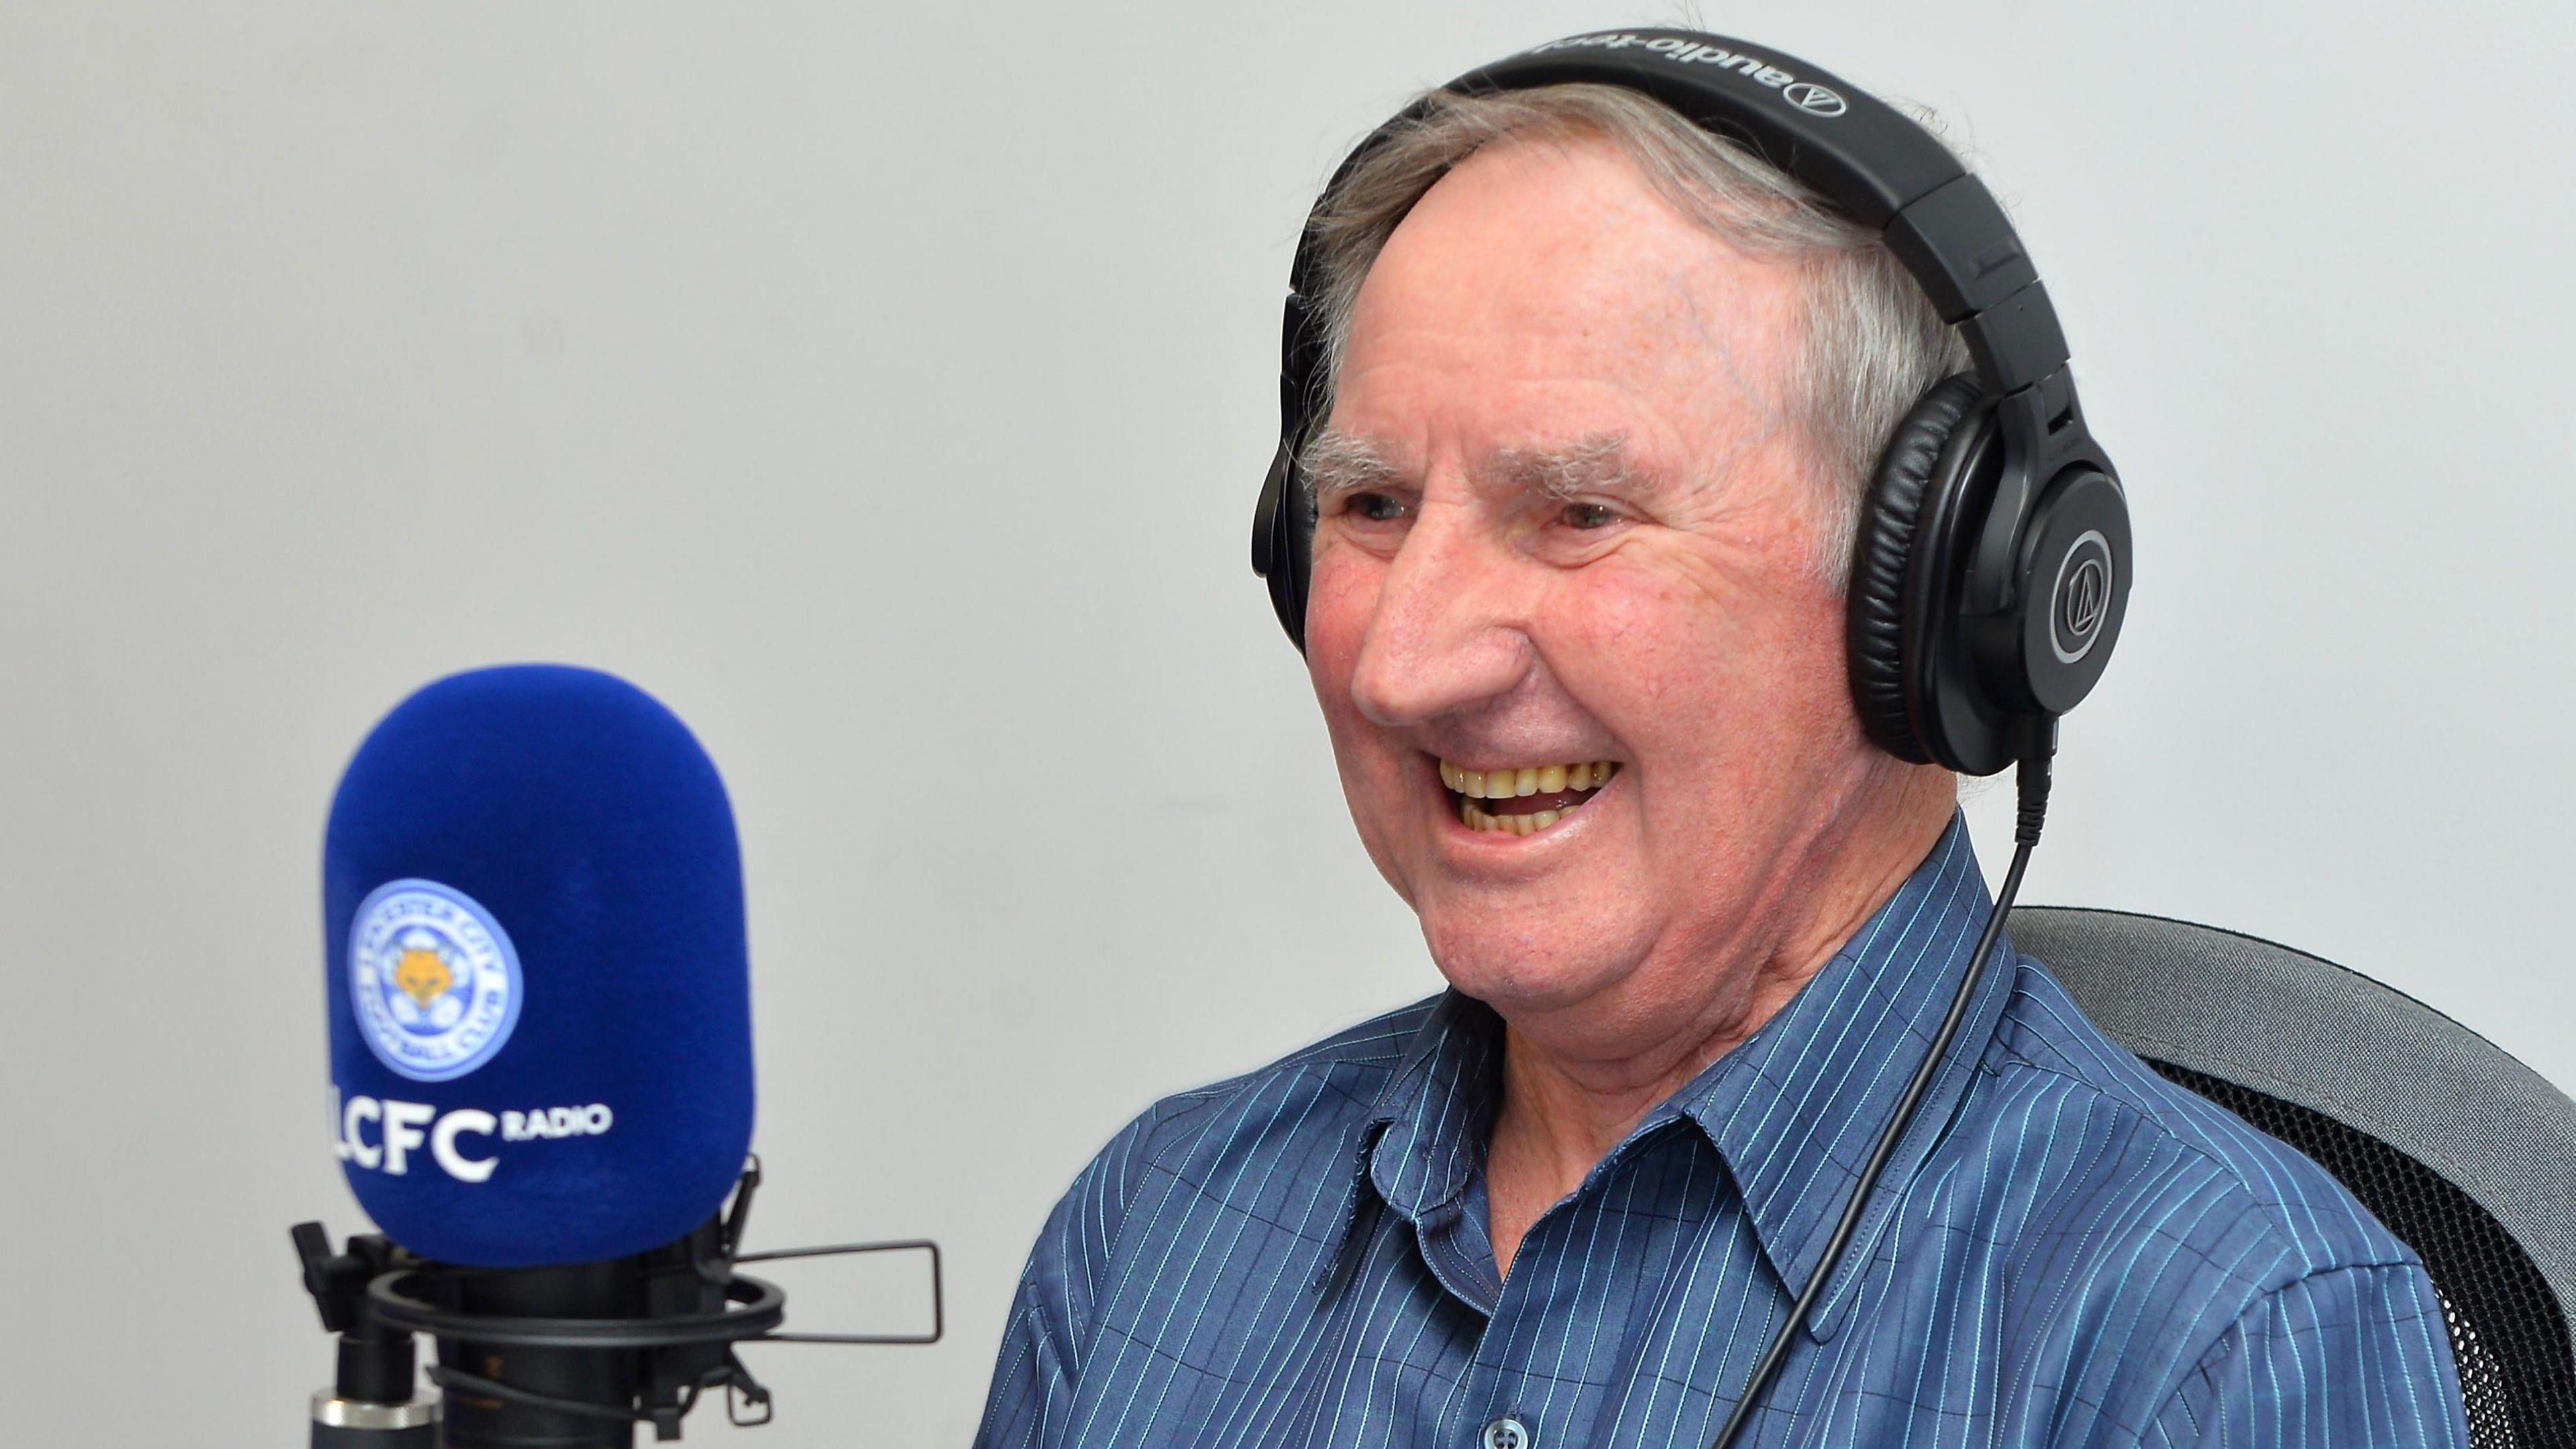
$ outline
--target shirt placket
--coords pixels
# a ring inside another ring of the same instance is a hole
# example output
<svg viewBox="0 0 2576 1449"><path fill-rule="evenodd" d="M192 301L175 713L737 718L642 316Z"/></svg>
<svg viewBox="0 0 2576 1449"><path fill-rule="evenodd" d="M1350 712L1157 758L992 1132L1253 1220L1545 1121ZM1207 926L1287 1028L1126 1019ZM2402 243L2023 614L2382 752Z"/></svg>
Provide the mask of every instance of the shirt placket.
<svg viewBox="0 0 2576 1449"><path fill-rule="evenodd" d="M1623 1176L1639 1169L1642 1156L1673 1144L1671 1114L1661 1112L1640 1127L1602 1162L1570 1197L1551 1207L1525 1234L1510 1274L1483 1300L1457 1295L1482 1310L1487 1320L1452 1412L1442 1416L1440 1444L1468 1449L1588 1449L1589 1426L1577 1422L1586 1394L1580 1383L1551 1383L1560 1343L1569 1333L1589 1337L1602 1312L1623 1313L1631 1306L1618 1293L1590 1306L1580 1300L1586 1280L1583 1265L1569 1261L1593 1236ZM1483 1262L1461 1269L1494 1283L1494 1255L1480 1221L1471 1234L1460 1221L1439 1237L1444 1250L1456 1255L1480 1248ZM1480 1178L1455 1206L1461 1216L1487 1212Z"/></svg>

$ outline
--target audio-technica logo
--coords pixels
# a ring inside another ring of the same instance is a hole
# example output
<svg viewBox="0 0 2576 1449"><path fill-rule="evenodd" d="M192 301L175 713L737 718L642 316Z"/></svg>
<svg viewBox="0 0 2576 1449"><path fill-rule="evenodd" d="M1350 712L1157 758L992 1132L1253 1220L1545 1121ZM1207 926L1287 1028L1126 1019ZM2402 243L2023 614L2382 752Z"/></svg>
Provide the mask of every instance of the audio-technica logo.
<svg viewBox="0 0 2576 1449"><path fill-rule="evenodd" d="M2113 589L2112 560L2105 537L2098 531L2088 531L2080 536L2062 559L2055 584L2051 622L2051 648L2061 663L2072 664L2082 661L2098 643L2111 605Z"/></svg>
<svg viewBox="0 0 2576 1449"><path fill-rule="evenodd" d="M1848 107L1843 97L1829 88L1810 82L1796 82L1782 87L1782 97L1808 113L1826 117L1843 115Z"/></svg>
<svg viewBox="0 0 2576 1449"><path fill-rule="evenodd" d="M1849 109L1844 96L1818 83L1797 80L1793 74L1754 54L1736 52L1681 36L1648 36L1630 32L1600 32L1548 42L1527 52L1533 55L1574 48L1627 49L1635 46L1677 64L1732 70L1761 85L1780 92L1783 99L1805 113L1822 118L1841 116Z"/></svg>
<svg viewBox="0 0 2576 1449"><path fill-rule="evenodd" d="M2108 583L2106 565L2099 558L2087 558L2079 563L2068 581L2063 610L2066 628L2069 634L2079 637L2090 636L2098 627L2107 605Z"/></svg>

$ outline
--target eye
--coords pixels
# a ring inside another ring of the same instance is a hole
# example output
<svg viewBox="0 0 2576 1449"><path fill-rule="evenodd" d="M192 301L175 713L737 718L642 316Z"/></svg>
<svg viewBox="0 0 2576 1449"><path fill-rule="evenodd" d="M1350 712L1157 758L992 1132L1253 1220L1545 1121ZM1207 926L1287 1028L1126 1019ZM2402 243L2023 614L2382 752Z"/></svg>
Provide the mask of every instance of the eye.
<svg viewBox="0 0 2576 1449"><path fill-rule="evenodd" d="M1402 518L1405 512L1404 505L1392 496L1382 493L1365 491L1350 495L1344 503L1344 511L1359 518L1374 522L1390 522Z"/></svg>
<svg viewBox="0 0 2576 1449"><path fill-rule="evenodd" d="M1561 509L1559 519L1565 526L1579 530L1594 530L1607 527L1619 520L1619 513L1609 506L1596 503L1570 502Z"/></svg>

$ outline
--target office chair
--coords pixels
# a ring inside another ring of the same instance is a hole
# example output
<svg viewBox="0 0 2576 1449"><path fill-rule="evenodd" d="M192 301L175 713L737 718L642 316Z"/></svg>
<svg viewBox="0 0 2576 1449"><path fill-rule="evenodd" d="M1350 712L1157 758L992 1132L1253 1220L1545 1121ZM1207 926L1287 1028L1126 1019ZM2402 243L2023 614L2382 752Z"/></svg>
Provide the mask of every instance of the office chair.
<svg viewBox="0 0 2576 1449"><path fill-rule="evenodd" d="M2576 1449L2576 1103L2504 1051L2422 1003L2357 973L2272 942L2182 921L2104 910L2024 906L2008 923L2014 947L2046 963L2097 1024L2167 1078L2229 1109L2320 1163L2423 1259L2443 1300L2476 1449Z"/></svg>

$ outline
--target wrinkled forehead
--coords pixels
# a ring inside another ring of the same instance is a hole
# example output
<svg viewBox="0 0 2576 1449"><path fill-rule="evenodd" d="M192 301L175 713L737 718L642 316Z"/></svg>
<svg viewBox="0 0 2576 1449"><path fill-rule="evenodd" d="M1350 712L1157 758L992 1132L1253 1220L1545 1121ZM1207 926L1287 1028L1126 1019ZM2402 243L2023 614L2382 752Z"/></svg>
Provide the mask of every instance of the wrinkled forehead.
<svg viewBox="0 0 2576 1449"><path fill-rule="evenodd" d="M1389 237L1356 296L1334 404L1333 426L1346 433L1374 436L1427 407L1488 414L1481 452L1510 447L1569 452L1591 437L1625 436L1632 448L1651 447L1660 431L1727 433L1776 423L1791 392L1806 314L1804 274L1793 261L1749 257L1671 206L1615 144L1581 139L1503 142L1475 153L1431 187ZM1539 393L1563 400L1590 393L1589 417L1567 419L1572 435L1513 435L1508 423Z"/></svg>

